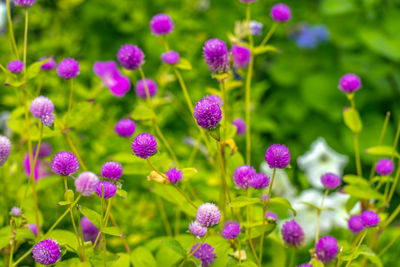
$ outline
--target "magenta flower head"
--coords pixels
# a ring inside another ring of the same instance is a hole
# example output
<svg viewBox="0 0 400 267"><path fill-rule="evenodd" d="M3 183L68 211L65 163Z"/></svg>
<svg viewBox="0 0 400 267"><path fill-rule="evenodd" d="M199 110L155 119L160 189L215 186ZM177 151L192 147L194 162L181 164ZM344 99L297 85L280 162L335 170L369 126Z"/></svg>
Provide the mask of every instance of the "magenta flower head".
<svg viewBox="0 0 400 267"><path fill-rule="evenodd" d="M320 238L315 246L315 254L317 255L318 259L324 263L326 263L332 261L336 256L338 252L338 245L337 241L334 237L330 236L325 236L321 238Z"/></svg>
<svg viewBox="0 0 400 267"><path fill-rule="evenodd" d="M37 0L13 0L14 4L17 6L27 7L31 7L36 1Z"/></svg>
<svg viewBox="0 0 400 267"><path fill-rule="evenodd" d="M248 165L243 165L238 167L237 167L234 172L233 177L234 182L237 188L246 189L250 187L249 181L257 174L255 169L252 166Z"/></svg>
<svg viewBox="0 0 400 267"><path fill-rule="evenodd" d="M94 243L95 242L99 232L99 229L88 219L86 217L82 217L81 222L81 227L83 236L83 240L86 242L91 241L93 245Z"/></svg>
<svg viewBox="0 0 400 267"><path fill-rule="evenodd" d="M126 69L131 70L135 70L140 68L144 63L144 54L142 50L137 46L135 46L131 44L124 44L119 50L117 56L118 60L122 66Z"/></svg>
<svg viewBox="0 0 400 267"><path fill-rule="evenodd" d="M343 91L345 93L350 93L359 90L361 87L361 79L355 74L350 73L343 76L342 76L339 82L339 89Z"/></svg>
<svg viewBox="0 0 400 267"><path fill-rule="evenodd" d="M383 175L386 176L391 174L394 168L394 162L389 159L385 158L378 161L375 166L376 170L376 171L379 175Z"/></svg>
<svg viewBox="0 0 400 267"><path fill-rule="evenodd" d="M305 263L298 266L299 267L313 267L311 264Z"/></svg>
<svg viewBox="0 0 400 267"><path fill-rule="evenodd" d="M48 98L44 96L39 96L32 100L31 104L30 105L30 111L35 118L40 118L46 115L51 114L54 112L54 105L52 101Z"/></svg>
<svg viewBox="0 0 400 267"><path fill-rule="evenodd" d="M207 227L202 226L201 224L196 221L190 223L188 228L191 233L198 238L202 237L203 236L207 233Z"/></svg>
<svg viewBox="0 0 400 267"><path fill-rule="evenodd" d="M232 124L237 127L235 128L237 129L236 133L238 136L242 136L245 135L246 131L246 124L244 120L240 118L236 118L232 123Z"/></svg>
<svg viewBox="0 0 400 267"><path fill-rule="evenodd" d="M57 64L53 57L51 56L47 57L43 57L38 60L44 63L41 65L41 69L45 71L49 71L53 69L57 66Z"/></svg>
<svg viewBox="0 0 400 267"><path fill-rule="evenodd" d="M122 137L129 138L133 135L136 129L136 125L134 121L130 119L126 118L127 119L121 119L120 122L119 120L115 126L115 131L118 135Z"/></svg>
<svg viewBox="0 0 400 267"><path fill-rule="evenodd" d="M137 135L134 140L132 144L132 149L134 154L137 156L141 158L146 159L153 155L157 152L157 142L153 135L152 135L148 133L142 133L138 135Z"/></svg>
<svg viewBox="0 0 400 267"><path fill-rule="evenodd" d="M36 236L37 236L38 232L38 228L36 224L29 224L28 227L31 232Z"/></svg>
<svg viewBox="0 0 400 267"><path fill-rule="evenodd" d="M269 211L268 211L265 213L265 217L267 221L272 221L270 222L276 223L278 219L277 214L273 212Z"/></svg>
<svg viewBox="0 0 400 267"><path fill-rule="evenodd" d="M224 238L227 239L233 239L235 238L240 234L241 230L240 224L237 222L230 221L226 222L223 229L221 233Z"/></svg>
<svg viewBox="0 0 400 267"><path fill-rule="evenodd" d="M153 34L158 36L161 35L165 35L169 34L173 31L174 27L174 24L172 20L169 15L163 14L158 14L152 17L150 24L150 28Z"/></svg>
<svg viewBox="0 0 400 267"><path fill-rule="evenodd" d="M7 69L11 72L16 74L21 73L24 67L24 63L19 60L12 60L14 61L10 61L7 66Z"/></svg>
<svg viewBox="0 0 400 267"><path fill-rule="evenodd" d="M279 4L275 4L272 8L270 14L273 20L277 22L285 22L291 19L291 12L290 7L284 4L280 3Z"/></svg>
<svg viewBox="0 0 400 267"><path fill-rule="evenodd" d="M363 222L361 216L359 215L354 215L350 217L348 221L348 226L352 233L355 234L361 232L364 228Z"/></svg>
<svg viewBox="0 0 400 267"><path fill-rule="evenodd" d="M209 70L214 74L223 73L229 71L229 55L226 43L219 39L209 39L205 44L203 48L203 56L207 65Z"/></svg>
<svg viewBox="0 0 400 267"><path fill-rule="evenodd" d="M65 59L64 59L60 62L59 63L56 70L59 77L66 79L71 79L76 77L80 72L80 67L78 61L72 58L67 58Z"/></svg>
<svg viewBox="0 0 400 267"><path fill-rule="evenodd" d="M119 70L116 62L112 61L102 62L97 60L94 64L93 69L94 73L101 79L103 83L110 91L114 96L119 97L124 97L126 93L131 89L131 83L128 77L124 76Z"/></svg>
<svg viewBox="0 0 400 267"><path fill-rule="evenodd" d="M205 227L210 227L215 225L219 223L221 218L221 213L217 206L215 204L211 203L205 203L201 205L198 208L196 216L196 221Z"/></svg>
<svg viewBox="0 0 400 267"><path fill-rule="evenodd" d="M106 162L102 167L101 171L101 175L106 178L114 180L117 180L121 178L123 173L123 169L121 164L118 162Z"/></svg>
<svg viewBox="0 0 400 267"><path fill-rule="evenodd" d="M16 207L13 207L11 210L11 214L16 217L19 217L21 215L21 211L20 208Z"/></svg>
<svg viewBox="0 0 400 267"><path fill-rule="evenodd" d="M37 262L44 265L52 265L57 262L60 258L61 252L60 248L58 244L55 240L51 239L47 239L39 242L34 246L32 252L32 256L35 260Z"/></svg>
<svg viewBox="0 0 400 267"><path fill-rule="evenodd" d="M378 225L380 221L379 215L376 213L372 211L365 211L361 213L362 224L363 222L364 227L373 227Z"/></svg>
<svg viewBox="0 0 400 267"><path fill-rule="evenodd" d="M289 149L284 145L278 144L274 144L269 147L268 148L265 155L265 159L268 164L270 168L280 168L278 169L285 168L290 162L290 154Z"/></svg>
<svg viewBox="0 0 400 267"><path fill-rule="evenodd" d="M38 154L39 152L38 157L46 157L51 155L52 149L50 144L46 142L42 142ZM37 146L36 144L33 150L33 154L36 154L37 150Z"/></svg>
<svg viewBox="0 0 400 267"><path fill-rule="evenodd" d="M142 80L138 81L136 85L135 90L137 97L142 98L147 98L146 88L146 86L150 97L154 97L156 95L158 87L156 83L152 79L146 78L145 82Z"/></svg>
<svg viewBox="0 0 400 267"><path fill-rule="evenodd" d="M254 188L257 189L262 189L269 186L270 182L270 178L266 175L263 173L257 173L251 178L250 178L249 182L249 186Z"/></svg>
<svg viewBox="0 0 400 267"><path fill-rule="evenodd" d="M194 252L193 255L195 257L200 260L202 264L201 266L204 267L209 267L211 264L215 259L216 254L214 252L214 248L210 245L207 243L202 243L204 244L198 243L192 247L190 253ZM199 248L197 247L200 246Z"/></svg>
<svg viewBox="0 0 400 267"><path fill-rule="evenodd" d="M251 55L252 57L251 52L247 47L236 45L234 45L231 50L231 51L233 58L233 66L237 68L244 68L248 66L250 61Z"/></svg>
<svg viewBox="0 0 400 267"><path fill-rule="evenodd" d="M170 168L166 173L167 179L168 177L169 182L173 183L177 183L179 181L183 179L183 174L182 170L179 170L174 167L175 168Z"/></svg>
<svg viewBox="0 0 400 267"><path fill-rule="evenodd" d="M91 196L96 190L96 186L99 181L97 175L91 172L84 172L79 175L75 181L75 183L76 191L83 195L84 196Z"/></svg>
<svg viewBox="0 0 400 267"><path fill-rule="evenodd" d="M35 157L30 158L29 155L29 153L26 153L23 159L23 161L22 163L26 176L29 178L31 174L31 158L33 162L33 158ZM36 165L34 167L34 177L35 181L39 180L40 177L41 179L41 170L40 163L41 163L40 159L37 159Z"/></svg>
<svg viewBox="0 0 400 267"><path fill-rule="evenodd" d="M282 232L282 236L286 244L290 247L296 248L301 247L304 243L305 239L305 235L301 227L294 219L283 224L281 232Z"/></svg>
<svg viewBox="0 0 400 267"><path fill-rule="evenodd" d="M178 52L174 51L170 51L163 53L161 56L161 60L162 60L164 64L173 65L174 65L180 62L179 61L180 56Z"/></svg>
<svg viewBox="0 0 400 267"><path fill-rule="evenodd" d="M339 186L341 185L341 178L337 175L333 173L327 173L323 175L322 174L321 181L322 185L327 189L333 190Z"/></svg>
<svg viewBox="0 0 400 267"><path fill-rule="evenodd" d="M11 150L11 143L9 139L7 137L0 135L0 167L4 165L4 164L7 160L10 154Z"/></svg>
<svg viewBox="0 0 400 267"><path fill-rule="evenodd" d="M110 198L114 196L115 195L117 190L117 186L113 183L108 181L99 181L96 185L96 192L100 198L103 198L103 196L105 200ZM104 191L104 196L103 194Z"/></svg>
<svg viewBox="0 0 400 267"><path fill-rule="evenodd" d="M217 103L206 98L204 98L199 101L195 104L194 111L193 115L196 120L198 125L204 129L211 129L217 127L220 122L222 119L222 112L220 107Z"/></svg>
<svg viewBox="0 0 400 267"><path fill-rule="evenodd" d="M79 167L79 162L77 158L73 153L67 152L59 152L54 156L51 165L53 174L54 173L63 176L68 176L78 171Z"/></svg>

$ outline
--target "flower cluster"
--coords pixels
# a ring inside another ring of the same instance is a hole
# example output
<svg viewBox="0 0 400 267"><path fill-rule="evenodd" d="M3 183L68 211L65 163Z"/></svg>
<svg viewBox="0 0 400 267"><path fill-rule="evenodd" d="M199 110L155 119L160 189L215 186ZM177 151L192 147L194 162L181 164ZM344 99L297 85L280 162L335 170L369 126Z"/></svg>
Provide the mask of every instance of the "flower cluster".
<svg viewBox="0 0 400 267"><path fill-rule="evenodd" d="M39 96L32 100L31 104L30 105L30 111L35 118L39 118L43 124L44 125L49 127L53 125L55 119L54 110L54 105L52 101L48 98L44 96Z"/></svg>

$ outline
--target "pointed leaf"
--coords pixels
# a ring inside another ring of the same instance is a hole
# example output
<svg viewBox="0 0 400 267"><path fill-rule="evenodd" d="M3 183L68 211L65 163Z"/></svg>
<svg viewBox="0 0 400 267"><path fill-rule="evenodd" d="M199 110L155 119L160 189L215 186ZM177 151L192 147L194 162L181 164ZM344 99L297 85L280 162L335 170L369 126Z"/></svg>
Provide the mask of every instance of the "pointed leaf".
<svg viewBox="0 0 400 267"><path fill-rule="evenodd" d="M184 58L180 58L178 64L175 65L176 68L184 70L191 70L192 68L191 64L188 60Z"/></svg>
<svg viewBox="0 0 400 267"><path fill-rule="evenodd" d="M344 120L344 121L346 125L353 133L357 133L361 132L362 128L362 122L360 117L358 111L353 108L348 108L343 112Z"/></svg>
<svg viewBox="0 0 400 267"><path fill-rule="evenodd" d="M82 214L98 228L100 228L101 222L101 216L97 212L90 209L86 207L82 206L80 206L79 209Z"/></svg>

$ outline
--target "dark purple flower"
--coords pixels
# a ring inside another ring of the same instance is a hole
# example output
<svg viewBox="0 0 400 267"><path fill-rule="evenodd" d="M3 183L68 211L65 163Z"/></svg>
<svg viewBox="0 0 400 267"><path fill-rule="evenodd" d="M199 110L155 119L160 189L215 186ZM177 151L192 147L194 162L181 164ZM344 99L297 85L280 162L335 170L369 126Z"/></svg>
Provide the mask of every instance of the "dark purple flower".
<svg viewBox="0 0 400 267"><path fill-rule="evenodd" d="M252 35L260 35L262 33L263 25L263 24L257 21L250 21L250 31Z"/></svg>
<svg viewBox="0 0 400 267"><path fill-rule="evenodd" d="M199 101L195 104L194 111L193 115L197 121L197 124L201 127L205 129L209 129L214 128L217 126L222 119L222 112L220 106L215 102L204 98Z"/></svg>
<svg viewBox="0 0 400 267"><path fill-rule="evenodd" d="M136 129L136 125L134 121L131 119L125 118L127 119L122 119L119 121L117 123L115 127L115 131L118 135L122 137L129 138L133 135Z"/></svg>
<svg viewBox="0 0 400 267"><path fill-rule="evenodd" d="M105 200L110 198L114 196L115 195L117 190L117 186L113 183L108 181L99 181L96 185L96 192L100 198L103 198L103 195ZM104 191L104 196L103 194Z"/></svg>
<svg viewBox="0 0 400 267"><path fill-rule="evenodd" d="M274 144L269 147L268 148L265 155L265 159L268 164L270 168L285 168L290 162L290 154L289 149L284 145L278 144Z"/></svg>
<svg viewBox="0 0 400 267"><path fill-rule="evenodd" d="M196 221L190 223L188 228L191 233L198 238L202 237L203 236L207 233L207 227L202 226L201 224Z"/></svg>
<svg viewBox="0 0 400 267"><path fill-rule="evenodd" d="M151 80L153 79L146 78L145 83L144 80L139 80L136 85L135 90L137 97L142 98L147 98L146 88L146 86L150 97L154 97L156 95L158 87L155 81Z"/></svg>
<svg viewBox="0 0 400 267"><path fill-rule="evenodd" d="M376 171L379 175L383 175L386 176L391 174L394 168L394 162L389 159L385 158L380 160L376 163L375 169L376 167Z"/></svg>
<svg viewBox="0 0 400 267"><path fill-rule="evenodd" d="M28 227L31 232L36 236L37 236L38 232L38 228L36 224L29 224Z"/></svg>
<svg viewBox="0 0 400 267"><path fill-rule="evenodd" d="M232 124L237 127L235 128L237 129L236 133L238 136L242 136L245 135L246 131L246 124L244 120L240 118L236 118L232 123Z"/></svg>
<svg viewBox="0 0 400 267"><path fill-rule="evenodd" d="M38 60L45 62L41 65L41 69L45 71L47 71L51 70L55 68L57 64L53 57L52 56L48 57L43 57Z"/></svg>
<svg viewBox="0 0 400 267"><path fill-rule="evenodd" d="M224 227L221 233L224 238L227 239L233 239L237 237L240 234L241 230L240 224L237 222L227 221L229 222L226 222Z"/></svg>
<svg viewBox="0 0 400 267"><path fill-rule="evenodd" d="M211 264L215 259L216 254L214 252L214 248L207 243L202 243L204 244L198 243L192 247L191 252L195 251L193 255L195 257L199 259L202 263L202 267L207 267L211 265ZM199 248L197 247L200 246Z"/></svg>
<svg viewBox="0 0 400 267"><path fill-rule="evenodd" d="M37 262L44 265L51 265L55 263L59 260L61 252L60 248L58 244L55 240L51 239L47 239L39 242L33 247L32 252L32 256L35 260Z"/></svg>
<svg viewBox="0 0 400 267"><path fill-rule="evenodd" d="M320 238L316 245L315 246L315 254L317 255L318 259L324 263L326 263L332 261L336 256L338 252L338 245L337 241L334 237L330 236L325 236L321 238Z"/></svg>
<svg viewBox="0 0 400 267"><path fill-rule="evenodd" d="M290 247L297 248L303 245L305 240L305 235L301 227L294 219L283 224L281 232L282 232L282 236L286 244Z"/></svg>
<svg viewBox="0 0 400 267"><path fill-rule="evenodd" d="M100 77L103 83L110 91L114 96L119 97L123 97L130 90L131 84L129 78L123 75L119 70L117 65L114 61L110 61L104 62L98 61L94 63L93 70L96 75Z"/></svg>
<svg viewBox="0 0 400 267"><path fill-rule="evenodd" d="M54 105L52 101L48 98L44 96L39 96L32 100L31 104L30 105L30 111L35 118L40 118L46 115L51 114L54 112Z"/></svg>
<svg viewBox="0 0 400 267"><path fill-rule="evenodd" d="M363 222L364 227L373 227L378 225L380 221L379 215L376 213L372 211L365 211L361 213L362 224Z"/></svg>
<svg viewBox="0 0 400 267"><path fill-rule="evenodd" d="M29 156L29 153L26 153L23 159L23 161L22 163L26 176L29 178L31 174L31 160ZM41 168L40 166L41 162L39 158L38 158L36 162L36 164L34 168L34 177L35 181L39 180L42 176ZM34 160L34 156L33 154L32 161Z"/></svg>
<svg viewBox="0 0 400 267"><path fill-rule="evenodd" d="M201 205L198 208L196 216L196 221L205 227L210 227L219 223L221 218L221 213L217 206L215 204L211 203L205 203Z"/></svg>
<svg viewBox="0 0 400 267"><path fill-rule="evenodd" d="M158 36L161 35L165 35L169 34L173 31L174 25L173 21L172 20L169 15L163 14L158 14L154 16L153 17L150 23L150 28L153 34Z"/></svg>
<svg viewBox="0 0 400 267"><path fill-rule="evenodd" d="M86 217L82 217L81 220L81 227L83 236L83 240L86 242L91 241L93 245L99 233L99 229L88 219Z"/></svg>
<svg viewBox="0 0 400 267"><path fill-rule="evenodd" d="M72 58L67 58L65 59L64 59L60 62L59 63L56 70L59 77L66 79L71 79L76 77L80 72L80 67L78 61Z"/></svg>
<svg viewBox="0 0 400 267"><path fill-rule="evenodd" d="M13 207L11 210L11 214L16 217L19 217L21 215L21 211L20 208L16 207Z"/></svg>
<svg viewBox="0 0 400 267"><path fill-rule="evenodd" d="M169 51L167 52L166 52L161 55L161 60L162 58L163 63L167 64L172 65L179 63L179 60L180 56L178 52L174 51Z"/></svg>
<svg viewBox="0 0 400 267"><path fill-rule="evenodd" d="M75 185L76 191L83 195L84 196L90 196L95 192L97 183L99 182L97 175L91 172L84 172L79 175L75 181Z"/></svg>
<svg viewBox="0 0 400 267"><path fill-rule="evenodd" d="M249 185L250 186L256 189L262 189L269 186L270 182L270 178L266 175L263 173L257 173L251 178L250 179L248 183Z"/></svg>
<svg viewBox="0 0 400 267"><path fill-rule="evenodd" d="M38 157L46 157L50 155L51 155L52 149L50 144L46 142L42 142L40 147ZM34 155L35 154L37 150L37 146L36 144L33 150Z"/></svg>
<svg viewBox="0 0 400 267"><path fill-rule="evenodd" d="M333 173L327 173L323 175L322 174L321 181L322 185L327 189L333 190L339 186L341 185L341 178L335 174Z"/></svg>
<svg viewBox="0 0 400 267"><path fill-rule="evenodd" d="M231 51L233 58L233 63L234 67L239 68L244 68L248 66L250 61L251 55L252 57L251 52L247 47L236 45L234 45L231 50Z"/></svg>
<svg viewBox="0 0 400 267"><path fill-rule="evenodd" d="M130 44L124 44L119 50L117 56L118 60L122 66L126 69L131 70L135 70L140 68L144 63L144 54L142 50L138 47Z"/></svg>
<svg viewBox="0 0 400 267"><path fill-rule="evenodd" d="M339 89L343 91L345 93L350 93L359 90L361 87L361 79L355 74L350 73L343 76L342 76L339 82Z"/></svg>
<svg viewBox="0 0 400 267"><path fill-rule="evenodd" d="M270 14L274 21L279 22L285 22L291 19L291 12L290 7L284 4L280 3L279 4L275 4L272 8Z"/></svg>
<svg viewBox="0 0 400 267"><path fill-rule="evenodd" d="M133 153L137 156L141 158L146 159L153 155L157 152L157 142L153 135L152 135L148 133L142 133L138 135L137 135L132 143L132 147Z"/></svg>
<svg viewBox="0 0 400 267"><path fill-rule="evenodd" d="M269 221L277 222L278 218L276 214L276 213L269 211L268 210L265 214L265 218Z"/></svg>
<svg viewBox="0 0 400 267"><path fill-rule="evenodd" d="M246 189L250 187L249 182L256 174L256 171L252 166L248 165L243 165L236 168L233 175L233 179L236 186L238 188Z"/></svg>
<svg viewBox="0 0 400 267"><path fill-rule="evenodd" d="M52 113L48 114L46 114L40 117L40 122L41 120L42 124L48 127L51 127L53 124L55 120L55 115Z"/></svg>
<svg viewBox="0 0 400 267"><path fill-rule="evenodd" d="M22 61L18 60L13 60L8 63L7 68L10 72L14 73L18 74L16 73L21 73L24 67L24 63Z"/></svg>
<svg viewBox="0 0 400 267"><path fill-rule="evenodd" d="M203 48L203 56L208 67L211 72L215 74L227 72L229 71L229 55L226 43L219 39L209 39L205 44Z"/></svg>
<svg viewBox="0 0 400 267"><path fill-rule="evenodd" d="M35 0L13 0L13 1L16 6L30 7L37 1Z"/></svg>
<svg viewBox="0 0 400 267"><path fill-rule="evenodd" d="M11 143L9 139L7 137L0 135L0 167L4 165L4 164L7 160L10 154L11 150Z"/></svg>
<svg viewBox="0 0 400 267"><path fill-rule="evenodd" d="M348 221L348 226L352 233L354 234L358 233L364 229L364 227L362 219L360 215L354 215L350 217Z"/></svg>
<svg viewBox="0 0 400 267"><path fill-rule="evenodd" d="M59 152L54 156L51 164L53 173L63 176L68 176L78 171L79 167L79 162L77 158L73 153L67 152Z"/></svg>
<svg viewBox="0 0 400 267"><path fill-rule="evenodd" d="M102 167L101 171L101 175L106 178L114 180L117 180L121 178L123 173L123 169L121 164L118 162L106 162Z"/></svg>
<svg viewBox="0 0 400 267"><path fill-rule="evenodd" d="M174 167L175 168L170 168L166 173L167 179L168 177L169 182L173 183L177 183L179 181L183 179L183 174L182 170L179 170Z"/></svg>

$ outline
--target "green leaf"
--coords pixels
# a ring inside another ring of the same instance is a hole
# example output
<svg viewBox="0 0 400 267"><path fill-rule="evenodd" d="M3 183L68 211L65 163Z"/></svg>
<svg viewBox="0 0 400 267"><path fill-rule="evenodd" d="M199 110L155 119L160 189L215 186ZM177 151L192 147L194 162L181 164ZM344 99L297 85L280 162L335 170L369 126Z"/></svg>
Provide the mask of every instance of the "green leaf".
<svg viewBox="0 0 400 267"><path fill-rule="evenodd" d="M360 198L355 198L357 197L350 196L346 202L345 207L347 212L350 212L354 207L360 200Z"/></svg>
<svg viewBox="0 0 400 267"><path fill-rule="evenodd" d="M359 35L362 41L369 49L378 54L392 60L396 61L400 61L400 42L397 37L388 35L379 28L365 27L359 31Z"/></svg>
<svg viewBox="0 0 400 267"><path fill-rule="evenodd" d="M157 265L156 261L151 253L147 248L143 247L137 247L131 254L131 260L134 267L157 267Z"/></svg>
<svg viewBox="0 0 400 267"><path fill-rule="evenodd" d="M344 110L343 114L344 118L344 122L349 129L354 133L358 133L361 132L362 128L362 122L360 117L358 111L353 108L348 108Z"/></svg>
<svg viewBox="0 0 400 267"><path fill-rule="evenodd" d="M316 259L312 259L310 262L310 264L314 267L324 267L324 264L320 261Z"/></svg>
<svg viewBox="0 0 400 267"><path fill-rule="evenodd" d="M44 61L40 61L32 64L27 68L26 75L27 80L29 80L35 78L38 74L40 70L40 67L43 65Z"/></svg>
<svg viewBox="0 0 400 267"><path fill-rule="evenodd" d="M348 185L344 187L344 191L350 195L357 198L364 199L379 199L377 200L383 199L383 195L377 191L370 187L370 185L359 184L355 184L353 185Z"/></svg>
<svg viewBox="0 0 400 267"><path fill-rule="evenodd" d="M323 14L330 15L339 15L347 13L355 9L355 4L354 6L353 0L323 0L321 4L321 10Z"/></svg>
<svg viewBox="0 0 400 267"><path fill-rule="evenodd" d="M56 267L91 267L91 264L88 262L81 262L79 258L75 257L73 258L72 258L60 261L55 264Z"/></svg>
<svg viewBox="0 0 400 267"><path fill-rule="evenodd" d="M95 113L95 107L94 103L86 101L83 102L81 102L73 104L72 109L71 107L70 113L68 117L68 127L72 127L79 126L84 123L83 122L87 123L87 119L91 116L89 115Z"/></svg>
<svg viewBox="0 0 400 267"><path fill-rule="evenodd" d="M303 201L300 202L300 203L308 206L316 210L317 211L321 211L321 209L317 206L311 203Z"/></svg>
<svg viewBox="0 0 400 267"><path fill-rule="evenodd" d="M143 104L138 104L134 109L132 113L131 118L135 120L149 120L155 118L155 114L154 113L150 108Z"/></svg>
<svg viewBox="0 0 400 267"><path fill-rule="evenodd" d="M277 47L269 45L265 45L267 46L260 46L255 48L254 51L254 55L257 55L262 54L268 52L279 52L279 49Z"/></svg>
<svg viewBox="0 0 400 267"><path fill-rule="evenodd" d="M255 204L256 203L261 203L261 200L258 198L248 198L244 196L240 196L232 200L229 204L232 208L238 208L246 206Z"/></svg>
<svg viewBox="0 0 400 267"><path fill-rule="evenodd" d="M114 227L107 227L102 230L102 233L109 235L116 236L120 237L122 234L120 230L118 228Z"/></svg>
<svg viewBox="0 0 400 267"><path fill-rule="evenodd" d="M174 239L170 238L171 239L164 240L162 243L170 248L179 254L183 257L187 256L186 255L186 251L185 250L179 242Z"/></svg>
<svg viewBox="0 0 400 267"><path fill-rule="evenodd" d="M184 168L182 169L183 177L187 179L190 178L194 177L198 172L198 169L196 168Z"/></svg>
<svg viewBox="0 0 400 267"><path fill-rule="evenodd" d="M127 198L127 193L128 195L127 191L126 191L122 189L117 189L117 190L116 194L123 199Z"/></svg>
<svg viewBox="0 0 400 267"><path fill-rule="evenodd" d="M365 179L356 175L346 175L343 177L343 181L349 184L356 184L365 185L369 186L369 182Z"/></svg>
<svg viewBox="0 0 400 267"><path fill-rule="evenodd" d="M93 267L94 266L104 266L104 256L103 251L99 251L91 256L89 260ZM118 255L107 252L106 259L106 266L112 266L118 259Z"/></svg>
<svg viewBox="0 0 400 267"><path fill-rule="evenodd" d="M372 155L383 156L391 156L393 155L398 158L400 157L399 153L395 150L394 150L392 146L373 146L375 147L371 147L365 150L365 152Z"/></svg>
<svg viewBox="0 0 400 267"><path fill-rule="evenodd" d="M78 252L78 242L76 237L74 233L64 230L60 230L56 229L58 230L53 230L49 236L49 238L52 238L56 240L60 245L65 246L76 252L77 250Z"/></svg>
<svg viewBox="0 0 400 267"><path fill-rule="evenodd" d="M176 68L184 70L191 70L192 68L191 64L188 60L184 58L180 58L178 64L175 65Z"/></svg>
<svg viewBox="0 0 400 267"><path fill-rule="evenodd" d="M296 216L296 210L292 207L290 201L286 199L281 197L270 198L270 204L275 204L283 206L289 209L293 212L294 216Z"/></svg>
<svg viewBox="0 0 400 267"><path fill-rule="evenodd" d="M100 228L101 222L101 216L97 212L90 209L86 207L82 206L80 206L79 209L82 214L91 222L98 228Z"/></svg>
<svg viewBox="0 0 400 267"><path fill-rule="evenodd" d="M227 79L230 75L230 74L226 72L227 73L223 73L213 74L212 77L219 81L221 81Z"/></svg>
<svg viewBox="0 0 400 267"><path fill-rule="evenodd" d="M216 127L208 129L208 132L210 135L212 137L217 141L219 142L221 138L221 134L220 127L221 129L220 125L217 125Z"/></svg>
<svg viewBox="0 0 400 267"><path fill-rule="evenodd" d="M379 267L383 266L379 258L369 247L365 245L361 245L358 250L353 248L351 248L344 250L341 259L344 261L354 260L358 258L360 255L364 256L370 260L373 264L373 266Z"/></svg>
<svg viewBox="0 0 400 267"><path fill-rule="evenodd" d="M68 191L64 193L64 197L67 202L71 202L72 201L73 203L74 199L74 191L70 189L68 189Z"/></svg>
<svg viewBox="0 0 400 267"><path fill-rule="evenodd" d="M250 236L250 240L260 237L262 233L262 224L261 226L255 227L251 227L252 231L251 229ZM276 225L276 223L271 224L267 223L264 226L264 237L266 237L275 229ZM244 239L245 241L249 240L248 236L246 234L246 236Z"/></svg>
<svg viewBox="0 0 400 267"><path fill-rule="evenodd" d="M124 253L119 253L118 255L119 257L116 262L115 262L110 266L113 267L129 267L130 265L130 256L128 254Z"/></svg>

